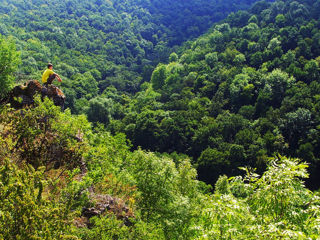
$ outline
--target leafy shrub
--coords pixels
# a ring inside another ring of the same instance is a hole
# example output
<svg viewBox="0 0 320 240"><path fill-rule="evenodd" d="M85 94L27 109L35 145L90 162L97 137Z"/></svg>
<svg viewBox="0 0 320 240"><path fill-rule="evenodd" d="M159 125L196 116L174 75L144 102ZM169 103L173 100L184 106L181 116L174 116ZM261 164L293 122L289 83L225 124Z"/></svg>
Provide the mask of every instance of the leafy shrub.
<svg viewBox="0 0 320 240"><path fill-rule="evenodd" d="M17 239L76 239L68 234L69 228L71 221L71 215L64 202L51 201L55 196L46 190L50 182L45 178L44 173L45 168L40 168L36 171L31 165L24 165L18 166L7 159L0 167L0 227L0 239L12 240Z"/></svg>

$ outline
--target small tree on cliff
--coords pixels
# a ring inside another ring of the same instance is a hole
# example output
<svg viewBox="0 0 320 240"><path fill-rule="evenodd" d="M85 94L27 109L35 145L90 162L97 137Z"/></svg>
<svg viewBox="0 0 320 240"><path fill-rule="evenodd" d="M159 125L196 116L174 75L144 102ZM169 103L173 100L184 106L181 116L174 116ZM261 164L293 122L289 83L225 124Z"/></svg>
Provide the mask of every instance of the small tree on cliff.
<svg viewBox="0 0 320 240"><path fill-rule="evenodd" d="M16 50L15 44L14 43L11 39L7 39L0 35L0 98L4 97L5 94L9 91L12 86L14 79L14 77L13 73L15 72L20 61L19 54Z"/></svg>

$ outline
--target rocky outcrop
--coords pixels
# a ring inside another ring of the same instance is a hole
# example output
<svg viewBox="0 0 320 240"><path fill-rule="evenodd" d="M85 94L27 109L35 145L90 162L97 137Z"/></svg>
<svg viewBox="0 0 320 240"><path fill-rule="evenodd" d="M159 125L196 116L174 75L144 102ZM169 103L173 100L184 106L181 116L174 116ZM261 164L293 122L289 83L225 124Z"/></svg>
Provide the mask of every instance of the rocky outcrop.
<svg viewBox="0 0 320 240"><path fill-rule="evenodd" d="M25 83L26 84L16 86L8 93L7 97L1 100L1 103L10 103L12 107L18 109L23 108L23 107L32 105L34 102L34 95L37 94L41 94L42 98L42 99L47 96L47 97L51 98L56 106L60 106L63 110L64 109L65 97L62 91L57 87L53 85L49 85L48 88L45 87L41 85L38 81L34 80L31 80Z"/></svg>
<svg viewBox="0 0 320 240"><path fill-rule="evenodd" d="M123 220L124 224L128 226L132 225L130 218L134 218L134 216L133 212L129 208L123 201L122 199L113 197L109 195L97 194L91 193L91 194L90 198L93 205L92 207L84 208L82 211L81 218L76 220L76 225L79 227L91 227L89 221L90 218L97 216L102 216L109 213L113 213L117 218L119 220Z"/></svg>

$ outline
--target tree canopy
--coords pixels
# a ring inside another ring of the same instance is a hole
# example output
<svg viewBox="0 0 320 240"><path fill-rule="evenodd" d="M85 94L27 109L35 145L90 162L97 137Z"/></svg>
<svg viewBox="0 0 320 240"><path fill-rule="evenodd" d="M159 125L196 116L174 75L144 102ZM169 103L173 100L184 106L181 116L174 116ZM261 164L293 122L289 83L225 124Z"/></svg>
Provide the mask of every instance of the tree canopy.
<svg viewBox="0 0 320 240"><path fill-rule="evenodd" d="M32 105L16 110L9 104L0 105L0 239L143 239L193 239L318 239L320 235L319 159L320 101L320 47L319 1L282 0L257 2L253 0L203 1L134 0L44 1L3 0L0 9L0 97L5 96L15 82L20 83L27 79L40 79L44 67L49 60L64 80L59 86L65 92L67 109L63 111L50 100L36 95Z"/></svg>

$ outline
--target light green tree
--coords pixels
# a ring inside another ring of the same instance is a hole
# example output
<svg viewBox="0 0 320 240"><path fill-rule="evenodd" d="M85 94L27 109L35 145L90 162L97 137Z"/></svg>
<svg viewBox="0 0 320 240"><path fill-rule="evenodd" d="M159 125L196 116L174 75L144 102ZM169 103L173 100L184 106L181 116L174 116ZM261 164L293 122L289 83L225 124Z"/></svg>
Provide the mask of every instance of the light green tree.
<svg viewBox="0 0 320 240"><path fill-rule="evenodd" d="M4 97L7 92L9 91L12 86L14 82L14 73L17 69L17 67L20 61L19 54L16 50L15 44L12 39L8 38L4 38L4 37L0 35L0 98Z"/></svg>
<svg viewBox="0 0 320 240"><path fill-rule="evenodd" d="M166 66L162 64L160 64L154 71L152 74L151 79L152 85L155 90L162 88L165 82L166 76L167 75L166 70Z"/></svg>

